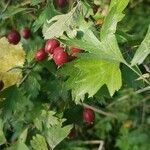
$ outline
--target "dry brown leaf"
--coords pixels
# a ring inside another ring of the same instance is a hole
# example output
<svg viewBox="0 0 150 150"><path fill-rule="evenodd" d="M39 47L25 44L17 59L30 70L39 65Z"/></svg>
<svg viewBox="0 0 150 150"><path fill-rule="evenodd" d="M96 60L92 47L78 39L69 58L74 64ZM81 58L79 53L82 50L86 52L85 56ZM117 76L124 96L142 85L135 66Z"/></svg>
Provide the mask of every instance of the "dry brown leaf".
<svg viewBox="0 0 150 150"><path fill-rule="evenodd" d="M22 77L22 73L21 69L12 69L15 67L22 67L25 61L25 53L22 47L22 45L20 42L18 45L14 45L10 44L9 43L5 37L4 37L0 39L0 80L4 80L3 81L5 85L4 89L5 88L15 84L20 81L20 80Z"/></svg>

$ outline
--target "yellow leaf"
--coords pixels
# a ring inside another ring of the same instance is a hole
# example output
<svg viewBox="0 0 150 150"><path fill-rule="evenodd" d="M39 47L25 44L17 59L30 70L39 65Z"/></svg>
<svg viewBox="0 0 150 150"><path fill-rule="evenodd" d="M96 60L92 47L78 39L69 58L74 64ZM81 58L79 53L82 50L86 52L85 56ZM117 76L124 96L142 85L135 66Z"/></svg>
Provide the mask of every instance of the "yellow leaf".
<svg viewBox="0 0 150 150"><path fill-rule="evenodd" d="M25 53L22 47L21 43L17 45L15 45L9 44L9 43L6 38L1 38L0 41L0 80L2 80L4 82L5 86L4 88L6 88L17 83L21 80L22 76L22 72L21 69L14 69L12 68L18 67L22 67L25 61Z"/></svg>

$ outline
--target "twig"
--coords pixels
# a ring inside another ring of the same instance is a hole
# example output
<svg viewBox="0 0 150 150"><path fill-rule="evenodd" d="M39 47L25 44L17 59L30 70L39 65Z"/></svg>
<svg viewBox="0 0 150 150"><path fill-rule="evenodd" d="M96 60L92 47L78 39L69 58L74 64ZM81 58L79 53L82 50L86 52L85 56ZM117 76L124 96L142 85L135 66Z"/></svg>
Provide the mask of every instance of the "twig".
<svg viewBox="0 0 150 150"><path fill-rule="evenodd" d="M142 103L144 103L148 100L150 100L150 96L143 98L140 102L136 104L131 106L130 109L131 109L138 106Z"/></svg>
<svg viewBox="0 0 150 150"><path fill-rule="evenodd" d="M12 0L8 0L8 1L5 7L2 12L3 13L6 11L11 1Z"/></svg>
<svg viewBox="0 0 150 150"><path fill-rule="evenodd" d="M145 123L144 122L145 114L145 102L143 102L142 111L141 124Z"/></svg>
<svg viewBox="0 0 150 150"><path fill-rule="evenodd" d="M102 142L104 141L101 140L92 140L88 141L84 141L79 144L92 145L97 145L101 143Z"/></svg>
<svg viewBox="0 0 150 150"><path fill-rule="evenodd" d="M26 0L19 5L23 6L27 5L31 3L31 0ZM44 0L40 0L39 4L40 3L44 3L46 1Z"/></svg>
<svg viewBox="0 0 150 150"><path fill-rule="evenodd" d="M37 63L35 63L32 67L24 77L20 82L18 85L19 88L28 77L32 71L34 67L35 67Z"/></svg>
<svg viewBox="0 0 150 150"><path fill-rule="evenodd" d="M18 85L19 88L28 77L32 70L29 70L29 71L24 77Z"/></svg>
<svg viewBox="0 0 150 150"><path fill-rule="evenodd" d="M104 145L104 141L102 140L93 140L89 141L85 141L78 143L81 145L99 145L98 150L102 150Z"/></svg>
<svg viewBox="0 0 150 150"><path fill-rule="evenodd" d="M113 106L115 104L126 99L130 97L130 95L126 95L120 98L116 101L113 102L106 107L109 108ZM131 95L134 95L139 94L144 92L150 90L150 86L148 86L142 89L140 89L136 91Z"/></svg>
<svg viewBox="0 0 150 150"><path fill-rule="evenodd" d="M146 79L137 71L129 64L127 63L123 63L128 67L136 74L140 77L141 77L142 80L149 85L150 85L150 82Z"/></svg>
<svg viewBox="0 0 150 150"><path fill-rule="evenodd" d="M100 141L100 144L98 150L102 150L104 145L104 141Z"/></svg>
<svg viewBox="0 0 150 150"><path fill-rule="evenodd" d="M89 108L98 113L103 115L115 118L117 118L117 116L109 112L106 112L97 108L96 108L85 103L81 103L84 107Z"/></svg>

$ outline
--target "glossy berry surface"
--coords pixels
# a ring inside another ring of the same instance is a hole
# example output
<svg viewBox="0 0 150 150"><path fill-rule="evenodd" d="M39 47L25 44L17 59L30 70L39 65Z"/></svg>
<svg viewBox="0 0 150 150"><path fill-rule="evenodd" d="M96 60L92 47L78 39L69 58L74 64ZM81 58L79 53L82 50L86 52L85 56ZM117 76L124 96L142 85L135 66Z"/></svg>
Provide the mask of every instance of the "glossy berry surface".
<svg viewBox="0 0 150 150"><path fill-rule="evenodd" d="M35 60L39 62L40 61L41 61L47 58L48 54L45 52L43 48L41 49L40 49L36 52L35 56Z"/></svg>
<svg viewBox="0 0 150 150"><path fill-rule="evenodd" d="M67 0L54 0L56 1L56 5L61 8L66 6L68 2Z"/></svg>
<svg viewBox="0 0 150 150"><path fill-rule="evenodd" d="M83 50L79 48L73 47L72 46L71 51L72 55L76 55L78 53L82 52Z"/></svg>
<svg viewBox="0 0 150 150"><path fill-rule="evenodd" d="M60 47L54 50L53 59L56 65L60 65L59 66L64 64L65 63L69 61L69 55L65 52L63 48Z"/></svg>
<svg viewBox="0 0 150 150"><path fill-rule="evenodd" d="M47 40L47 41L45 45L45 52L48 53L53 54L54 50L58 47L59 47L60 44L58 40L54 39L51 39Z"/></svg>
<svg viewBox="0 0 150 150"><path fill-rule="evenodd" d="M1 79L0 82L0 92L4 87L4 83Z"/></svg>
<svg viewBox="0 0 150 150"><path fill-rule="evenodd" d="M15 30L12 30L9 34L8 32L7 38L9 43L14 44L14 45L18 44L21 38L21 37L19 32Z"/></svg>
<svg viewBox="0 0 150 150"><path fill-rule="evenodd" d="M22 34L21 32L23 38L27 39L30 38L31 32L29 28L27 27L26 27L22 30Z"/></svg>
<svg viewBox="0 0 150 150"><path fill-rule="evenodd" d="M83 117L84 121L88 123L89 124L93 124L95 119L95 114L93 110L89 108L84 108L83 115Z"/></svg>
<svg viewBox="0 0 150 150"><path fill-rule="evenodd" d="M54 49L53 54L54 55L59 52L64 52L66 50L62 47L56 47L58 48Z"/></svg>

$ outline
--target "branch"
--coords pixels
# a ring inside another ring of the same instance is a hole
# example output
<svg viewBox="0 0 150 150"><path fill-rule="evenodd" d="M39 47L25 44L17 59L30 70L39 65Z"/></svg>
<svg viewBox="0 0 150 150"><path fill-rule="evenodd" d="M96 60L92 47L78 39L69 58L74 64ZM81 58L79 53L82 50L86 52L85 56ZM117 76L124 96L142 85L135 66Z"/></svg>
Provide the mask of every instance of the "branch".
<svg viewBox="0 0 150 150"><path fill-rule="evenodd" d="M8 7L11 2L11 0L8 0L8 1L5 7L2 12L3 14L7 9Z"/></svg>
<svg viewBox="0 0 150 150"><path fill-rule="evenodd" d="M37 61L28 72L20 82L18 85L19 88L28 77L32 71L33 69L37 64Z"/></svg>
<svg viewBox="0 0 150 150"><path fill-rule="evenodd" d="M84 107L89 108L98 113L103 115L115 118L117 118L117 116L109 112L106 112L97 108L96 108L85 103L81 103Z"/></svg>
<svg viewBox="0 0 150 150"><path fill-rule="evenodd" d="M85 141L78 143L81 145L99 145L98 150L102 150L104 145L104 141L102 140L93 140L89 141Z"/></svg>
<svg viewBox="0 0 150 150"><path fill-rule="evenodd" d="M116 104L117 103L122 101L125 100L130 97L130 95L126 95L120 98L116 101L113 102L106 107L109 108ZM136 91L131 95L134 95L139 94L144 92L150 90L150 86L148 86L142 89L140 89Z"/></svg>

